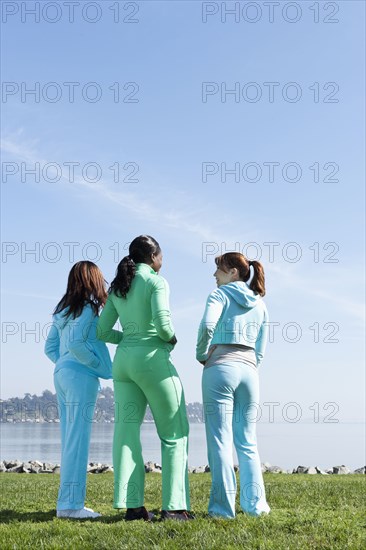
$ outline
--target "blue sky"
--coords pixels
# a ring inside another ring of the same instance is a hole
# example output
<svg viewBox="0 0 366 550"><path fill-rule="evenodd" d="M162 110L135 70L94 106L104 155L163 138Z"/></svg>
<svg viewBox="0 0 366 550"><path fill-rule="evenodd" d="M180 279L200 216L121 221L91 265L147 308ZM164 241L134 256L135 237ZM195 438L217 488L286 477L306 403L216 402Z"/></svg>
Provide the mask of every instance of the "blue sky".
<svg viewBox="0 0 366 550"><path fill-rule="evenodd" d="M170 284L172 316L179 342L172 356L183 382L187 401L201 401L200 383L201 367L195 360L195 338L207 295L214 287L214 254L239 248L253 258L258 253L266 271L267 302L274 333L261 372L262 402L299 403L304 418L313 416L311 406L317 402L325 415L327 402L337 404L339 421L361 420L364 409L363 283L364 269L364 74L364 2L297 2L293 8L277 7L271 24L264 2L254 2L259 19L255 24L244 20L256 17L254 11L241 11L238 23L231 15L222 23L221 2L120 2L121 21L114 23L111 8L116 2L96 2L101 19L93 24L82 18L80 5L71 24L64 3L58 1L60 20L50 24L57 11L40 12L40 22L22 11L21 2L9 2L3 17L2 176L2 398L53 389L52 366L43 354L44 335L54 306L65 290L68 272L75 260L95 260L110 283L129 242L140 233L152 234L161 244L164 256L163 274ZM202 101L202 89L208 81L217 90L239 89L239 96L214 94ZM218 170L202 182L203 163L209 163ZM75 82L75 100L71 104L65 82ZM33 87L39 82L40 98L20 93ZM222 174L221 165L229 170L239 166L239 176ZM40 182L24 170L34 168L40 166ZM114 182L112 166L119 162L121 179ZM219 10L202 22L202 10ZM74 182L69 176L69 163L76 163ZM120 102L114 102L115 82L119 84ZM273 182L268 177L269 163L275 163ZM273 101L269 101L269 82L275 83ZM134 10L136 23L122 22ZM102 92L99 101L88 101L96 91ZM122 180L135 169L134 182ZM314 19L314 4L319 10L319 24ZM94 18L93 6L83 15ZM92 182L97 164L99 181ZM255 93L262 95L257 102L250 101ZM60 101L51 101L56 91ZM298 22L285 21L299 16ZM239 10L248 9L242 1Z"/></svg>

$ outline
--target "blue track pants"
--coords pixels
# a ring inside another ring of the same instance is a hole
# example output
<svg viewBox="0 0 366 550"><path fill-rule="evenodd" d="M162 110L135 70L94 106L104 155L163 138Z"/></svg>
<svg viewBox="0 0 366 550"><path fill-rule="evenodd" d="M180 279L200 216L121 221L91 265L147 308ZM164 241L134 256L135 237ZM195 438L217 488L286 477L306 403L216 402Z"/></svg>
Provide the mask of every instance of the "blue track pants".
<svg viewBox="0 0 366 550"><path fill-rule="evenodd" d="M259 388L258 373L255 367L243 362L224 362L203 369L202 385L203 399L205 416L208 457L212 479L211 491L208 511L211 515L231 518L235 516L236 480L233 464L233 442L238 456L240 476L240 504L243 511L251 515L256 516L270 511L266 499L260 460L257 449L256 434L256 411L259 404Z"/></svg>
<svg viewBox="0 0 366 550"><path fill-rule="evenodd" d="M54 382L59 406L61 433L61 466L60 485L57 504L57 510L80 509L84 507L85 499L88 456L92 423L99 384L99 378L80 373L70 368L63 368L54 374Z"/></svg>

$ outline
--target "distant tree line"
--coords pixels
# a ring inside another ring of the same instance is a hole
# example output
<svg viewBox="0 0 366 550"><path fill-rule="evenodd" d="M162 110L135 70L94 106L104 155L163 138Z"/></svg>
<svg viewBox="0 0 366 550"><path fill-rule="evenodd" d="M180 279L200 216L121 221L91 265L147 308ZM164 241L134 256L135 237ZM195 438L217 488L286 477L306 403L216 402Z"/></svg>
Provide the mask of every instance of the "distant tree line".
<svg viewBox="0 0 366 550"><path fill-rule="evenodd" d="M26 393L23 398L17 397L10 398L6 400L0 400L0 422L59 422L59 413L56 394L48 390L44 390L40 396L34 394ZM124 415L128 421L132 422L137 419L138 413L135 403L130 403L125 406L123 411L115 410L114 403L114 394L112 388L106 387L99 392L94 416L89 420L95 422L113 422L115 414ZM189 421L193 423L199 423L203 422L203 408L201 403L196 402L186 404ZM153 422L153 417L150 408L147 406L144 422ZM74 414L78 406L78 403L68 403L70 415ZM86 415L90 415L90 407L86 407L82 412Z"/></svg>

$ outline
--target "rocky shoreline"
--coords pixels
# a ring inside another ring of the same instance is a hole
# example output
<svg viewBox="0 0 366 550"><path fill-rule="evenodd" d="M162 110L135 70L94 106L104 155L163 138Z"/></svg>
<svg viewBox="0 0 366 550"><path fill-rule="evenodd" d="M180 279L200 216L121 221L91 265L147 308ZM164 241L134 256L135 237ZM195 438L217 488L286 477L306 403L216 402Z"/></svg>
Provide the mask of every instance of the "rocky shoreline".
<svg viewBox="0 0 366 550"><path fill-rule="evenodd" d="M270 465L269 463L261 463L262 473L285 474L309 474L332 475L361 474L366 474L366 466L361 467L353 471L344 465L336 466L323 470L315 466L298 466L292 469L283 469L277 466ZM0 462L0 473L50 474L60 474L60 464L56 464L34 460L24 462L17 460L4 460ZM88 473L97 474L113 472L113 467L109 464L90 462L88 465ZM148 461L145 465L145 473L161 473L162 468L160 464ZM209 473L211 468L207 465L188 469L190 473ZM240 468L235 464L234 468L237 472Z"/></svg>

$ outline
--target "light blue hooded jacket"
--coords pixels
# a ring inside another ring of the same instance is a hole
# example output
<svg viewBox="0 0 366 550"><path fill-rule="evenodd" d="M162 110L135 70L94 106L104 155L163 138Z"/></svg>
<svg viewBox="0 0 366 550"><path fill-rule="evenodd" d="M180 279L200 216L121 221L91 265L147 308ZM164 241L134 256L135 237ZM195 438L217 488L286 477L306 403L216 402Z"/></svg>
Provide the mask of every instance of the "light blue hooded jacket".
<svg viewBox="0 0 366 550"><path fill-rule="evenodd" d="M51 361L55 363L55 373L61 369L67 367L89 375L106 379L112 378L112 364L108 349L105 343L97 339L96 335L98 318L95 314L90 304L86 304L84 307L80 316L74 319L70 316L65 320L65 310L53 316L53 323L49 332L45 345L45 353Z"/></svg>
<svg viewBox="0 0 366 550"><path fill-rule="evenodd" d="M199 329L196 350L196 357L198 361L207 361L210 346L217 344L239 344L254 348L258 367L264 356L268 333L268 314L267 309L261 297L253 292L245 282L236 281L221 286L212 292L208 297L205 310Z"/></svg>

